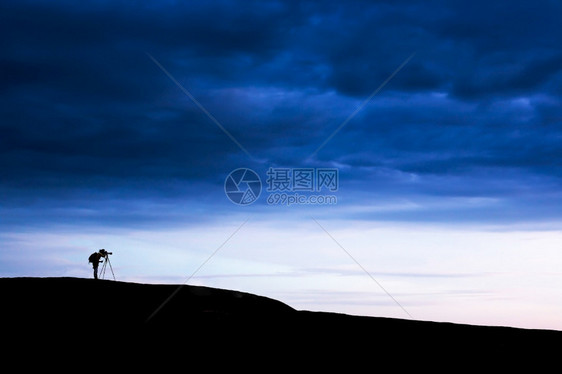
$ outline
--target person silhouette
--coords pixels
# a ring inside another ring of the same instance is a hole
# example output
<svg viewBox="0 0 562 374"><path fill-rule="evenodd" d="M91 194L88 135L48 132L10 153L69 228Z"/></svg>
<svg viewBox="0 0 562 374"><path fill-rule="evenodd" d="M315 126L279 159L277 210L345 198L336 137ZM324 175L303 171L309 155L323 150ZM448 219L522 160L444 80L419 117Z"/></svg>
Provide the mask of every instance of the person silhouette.
<svg viewBox="0 0 562 374"><path fill-rule="evenodd" d="M105 251L104 250L100 250L100 252L93 252L89 257L89 263L92 263L94 279L98 279L98 268L100 261L100 259L105 256L101 253L101 251Z"/></svg>

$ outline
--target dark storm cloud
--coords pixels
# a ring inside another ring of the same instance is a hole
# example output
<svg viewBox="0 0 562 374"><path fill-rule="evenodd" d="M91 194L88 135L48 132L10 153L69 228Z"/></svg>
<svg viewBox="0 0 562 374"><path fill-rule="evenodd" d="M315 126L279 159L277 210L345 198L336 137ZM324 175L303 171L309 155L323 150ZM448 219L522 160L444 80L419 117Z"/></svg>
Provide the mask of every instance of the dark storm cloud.
<svg viewBox="0 0 562 374"><path fill-rule="evenodd" d="M87 4L64 2L4 2L0 3L1 59L0 188L6 197L3 205L16 205L27 198L82 201L93 195L103 199L163 199L174 197L203 200L212 185L221 193L225 175L236 167L299 166L414 51L415 57L310 161L316 165L339 165L349 185L361 192L380 186L379 194L410 193L476 195L521 193L521 180L534 182L527 189L556 190L562 161L562 133L560 103L562 72L561 30L558 26L559 3L489 2L234 2L94 2ZM165 75L146 53L161 63L255 158L251 159ZM464 178L486 180L489 187L505 172L510 175L499 191L467 186Z"/></svg>

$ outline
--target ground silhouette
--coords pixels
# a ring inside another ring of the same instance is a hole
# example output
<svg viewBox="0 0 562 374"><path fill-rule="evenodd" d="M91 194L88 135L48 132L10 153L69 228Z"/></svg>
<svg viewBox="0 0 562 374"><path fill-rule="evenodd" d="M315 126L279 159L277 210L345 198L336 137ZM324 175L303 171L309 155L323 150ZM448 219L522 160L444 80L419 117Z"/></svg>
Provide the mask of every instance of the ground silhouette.
<svg viewBox="0 0 562 374"><path fill-rule="evenodd" d="M310 368L331 367L330 363L345 362L347 368L382 358L398 360L401 368L417 363L415 357L426 359L460 358L468 363L491 357L503 365L523 355L539 351L546 357L562 347L562 331L466 325L386 318L355 316L345 314L297 310L277 300L239 291L187 285L158 285L75 278L0 278L2 305L1 318L5 325L10 327L4 338L12 342L56 355L75 350L85 353L89 347L123 359L130 369L134 364L144 369L148 363L160 365L184 362L185 357L207 357L207 363L215 365L225 364L225 357L250 358L252 362L259 358L268 360L267 370L300 359L300 364L307 363Z"/></svg>

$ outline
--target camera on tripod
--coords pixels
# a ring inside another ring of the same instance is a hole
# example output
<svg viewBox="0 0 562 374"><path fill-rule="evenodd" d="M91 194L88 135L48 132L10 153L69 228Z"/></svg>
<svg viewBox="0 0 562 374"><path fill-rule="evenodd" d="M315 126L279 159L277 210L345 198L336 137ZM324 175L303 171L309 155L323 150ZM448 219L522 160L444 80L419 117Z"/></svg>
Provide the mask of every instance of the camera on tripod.
<svg viewBox="0 0 562 374"><path fill-rule="evenodd" d="M99 252L102 256L102 257L106 258L109 256L107 255L111 255L114 253L110 252L109 252L104 249L100 249Z"/></svg>
<svg viewBox="0 0 562 374"><path fill-rule="evenodd" d="M115 279L115 275L114 275L112 266L110 261L109 256L113 254L112 252L109 252L104 249L100 249L98 252L101 257L106 259L103 261L103 265L101 271L101 279L104 279L105 275L106 267L109 264L114 281Z"/></svg>

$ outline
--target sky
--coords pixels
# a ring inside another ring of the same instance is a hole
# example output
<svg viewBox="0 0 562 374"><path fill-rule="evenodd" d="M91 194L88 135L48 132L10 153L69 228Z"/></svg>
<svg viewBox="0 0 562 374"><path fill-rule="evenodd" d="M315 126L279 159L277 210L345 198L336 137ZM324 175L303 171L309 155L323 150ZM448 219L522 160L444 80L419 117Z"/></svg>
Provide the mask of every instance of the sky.
<svg viewBox="0 0 562 374"><path fill-rule="evenodd" d="M115 279L128 282L188 284L240 290L278 299L297 309L434 321L562 330L562 55L559 1L317 1L32 1L0 2L0 277L93 277L88 255L101 248L108 249Z"/></svg>

